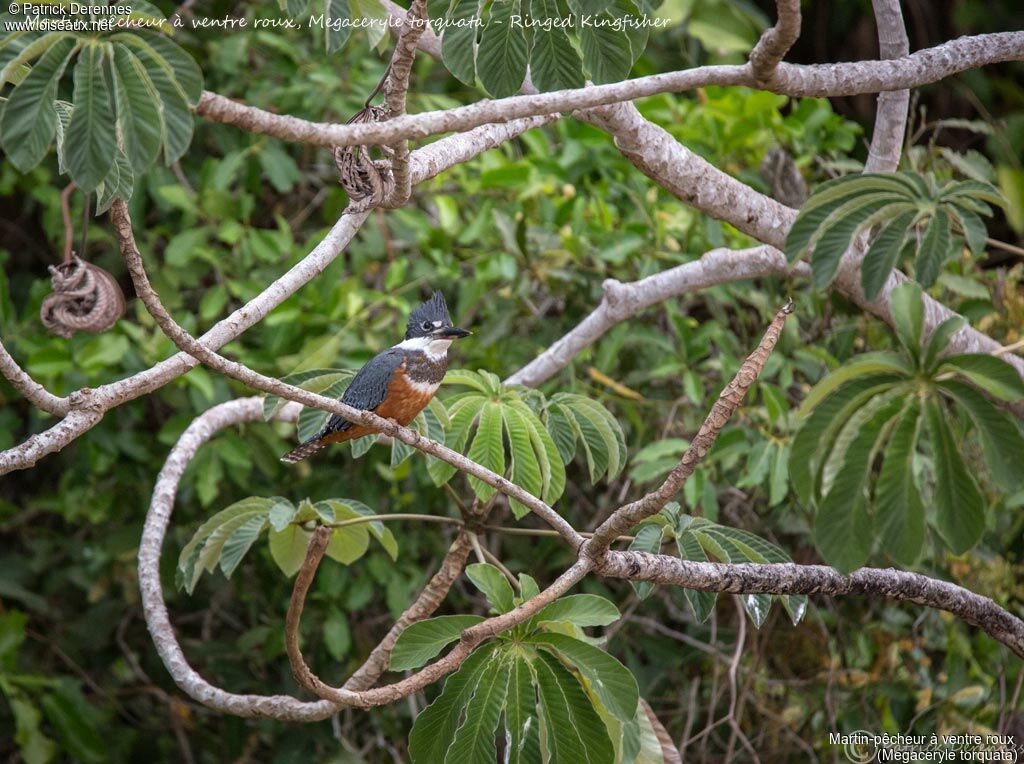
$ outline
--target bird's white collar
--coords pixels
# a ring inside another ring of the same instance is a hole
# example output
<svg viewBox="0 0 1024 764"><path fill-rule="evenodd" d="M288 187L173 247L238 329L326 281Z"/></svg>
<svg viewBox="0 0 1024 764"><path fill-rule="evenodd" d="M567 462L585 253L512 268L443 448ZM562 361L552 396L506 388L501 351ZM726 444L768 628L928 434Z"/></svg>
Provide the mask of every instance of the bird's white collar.
<svg viewBox="0 0 1024 764"><path fill-rule="evenodd" d="M426 355L429 360L434 361L440 360L446 357L447 351L453 340L451 339L441 339L426 337L418 337L405 340L393 347L399 349L413 351L421 351Z"/></svg>

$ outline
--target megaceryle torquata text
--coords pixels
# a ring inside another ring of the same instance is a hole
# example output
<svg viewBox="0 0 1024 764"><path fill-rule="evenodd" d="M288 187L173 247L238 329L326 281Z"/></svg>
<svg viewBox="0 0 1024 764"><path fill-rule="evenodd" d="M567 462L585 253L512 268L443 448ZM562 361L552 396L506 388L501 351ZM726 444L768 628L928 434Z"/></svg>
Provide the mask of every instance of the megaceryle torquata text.
<svg viewBox="0 0 1024 764"><path fill-rule="evenodd" d="M342 402L358 409L372 411L381 417L394 420L403 426L409 424L434 396L446 372L448 363L447 352L453 340L468 336L472 333L453 326L444 297L439 291L411 313L404 340L374 357L357 372L342 398ZM372 428L356 424L334 414L316 436L304 442L282 457L282 461L294 463L305 459L328 444L349 440L373 433Z"/></svg>

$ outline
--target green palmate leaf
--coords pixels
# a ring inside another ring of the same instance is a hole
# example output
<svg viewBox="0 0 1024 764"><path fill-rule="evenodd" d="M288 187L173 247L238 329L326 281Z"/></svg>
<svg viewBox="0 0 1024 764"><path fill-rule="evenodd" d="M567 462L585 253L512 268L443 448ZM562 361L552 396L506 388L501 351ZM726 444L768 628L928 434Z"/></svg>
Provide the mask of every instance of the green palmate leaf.
<svg viewBox="0 0 1024 764"><path fill-rule="evenodd" d="M490 7L490 16L481 36L476 65L478 77L485 90L494 97L505 97L515 94L521 87L526 74L527 62L527 41L522 25L510 23L513 15L521 17L520 0L493 0Z"/></svg>
<svg viewBox="0 0 1024 764"><path fill-rule="evenodd" d="M716 593L684 588L683 594L695 617L699 623L704 623L710 616L714 609L717 598ZM709 561L707 554L695 535L689 531L676 533L676 545L680 559L698 562L705 562Z"/></svg>
<svg viewBox="0 0 1024 764"><path fill-rule="evenodd" d="M327 556L343 564L348 565L362 557L368 549L369 541L369 531L366 523L357 524L339 527L332 530L330 541L325 552ZM337 500L328 500L314 505L318 511L323 512L324 506L331 511L333 519L326 522L338 523L359 518L363 515L356 511L345 502Z"/></svg>
<svg viewBox="0 0 1024 764"><path fill-rule="evenodd" d="M16 74L21 68L42 55L54 44L59 40L69 36L69 32L61 32L57 31L40 35L34 32L26 33L23 37L15 38L12 45L5 49L8 55L0 57L0 87L9 82L15 82Z"/></svg>
<svg viewBox="0 0 1024 764"><path fill-rule="evenodd" d="M547 454L543 449L535 452L531 432L531 426L524 421L524 415L511 406L502 406L505 429L510 448L511 466L511 480L532 495L540 496L545 485L539 461L544 460L548 473L550 470ZM517 519L522 519L530 510L518 502L512 501L511 507Z"/></svg>
<svg viewBox="0 0 1024 764"><path fill-rule="evenodd" d="M661 525L649 524L640 527L634 534L634 540L630 542L629 551L638 551L656 554L660 552L663 543L664 529ZM647 598L653 590L654 584L644 581L630 581L631 585L641 600Z"/></svg>
<svg viewBox="0 0 1024 764"><path fill-rule="evenodd" d="M171 66L157 54L154 48L144 43L134 35L114 35L112 39L123 42L130 47L143 66L153 88L159 96L162 118L162 129L161 138L165 164L169 166L179 159L187 149L191 141L194 125L191 110L188 99L174 78L174 72Z"/></svg>
<svg viewBox="0 0 1024 764"><path fill-rule="evenodd" d="M132 165L138 171L145 170L153 161L159 152L162 132L162 122L158 95L138 58L123 44L115 44L113 48L113 73L115 98L118 111L118 121L124 141L126 154Z"/></svg>
<svg viewBox="0 0 1024 764"><path fill-rule="evenodd" d="M541 496L546 502L551 503L558 499L564 491L566 479L564 464L554 441L542 423L524 403L517 406L513 405L522 416L523 423L527 426L532 446L537 456L537 462L541 472L542 491Z"/></svg>
<svg viewBox="0 0 1024 764"><path fill-rule="evenodd" d="M488 402L482 408L478 428L468 454L468 458L503 476L505 469L505 453L502 437L502 424L501 405L495 402ZM477 497L485 501L493 496L496 489L471 476L468 481Z"/></svg>
<svg viewBox="0 0 1024 764"><path fill-rule="evenodd" d="M928 287L934 284L944 264L953 255L953 243L950 230L950 219L945 210L939 209L934 214L926 229L917 255L915 273L917 279L923 286Z"/></svg>
<svg viewBox="0 0 1024 764"><path fill-rule="evenodd" d="M326 52L330 54L342 49L350 35L351 28L346 22L350 20L351 13L347 0L324 0L325 28L325 42Z"/></svg>
<svg viewBox="0 0 1024 764"><path fill-rule="evenodd" d="M882 403L863 424L851 419L853 435L831 487L819 506L814 525L815 542L824 559L842 572L848 572L863 565L870 551L872 540L870 519L867 513L866 485L876 445L883 436L886 426L894 416L898 415L904 403L900 398Z"/></svg>
<svg viewBox="0 0 1024 764"><path fill-rule="evenodd" d="M625 456L624 436L617 422L608 411L598 404L582 396L571 394L559 393L552 397L552 403L566 418L574 429L577 438L584 447L591 479L594 483L605 473L611 478L618 474L624 464Z"/></svg>
<svg viewBox="0 0 1024 764"><path fill-rule="evenodd" d="M119 147L115 154L114 162L104 180L96 189L98 199L97 204L97 214L105 212L116 198L127 200L132 196L134 184L134 174L129 159Z"/></svg>
<svg viewBox="0 0 1024 764"><path fill-rule="evenodd" d="M637 682L630 672L615 658L597 647L563 634L553 633L534 634L527 640L532 644L552 650L575 667L588 681L592 690L612 715L621 721L632 720L636 712L639 695Z"/></svg>
<svg viewBox="0 0 1024 764"><path fill-rule="evenodd" d="M935 526L949 548L956 554L962 554L977 543L985 527L985 501L975 481L961 457L956 443L947 425L941 408L936 400L928 400L925 405L925 418L934 453L935 489L934 495L935 509Z"/></svg>
<svg viewBox="0 0 1024 764"><path fill-rule="evenodd" d="M801 208L796 220L789 230L784 247L789 262L794 261L804 254L809 248L812 237L830 213L851 190L842 177L830 180L819 186Z"/></svg>
<svg viewBox="0 0 1024 764"><path fill-rule="evenodd" d="M962 203L966 200L974 201L979 200L986 201L999 206L1006 207L1007 201L1003 194L994 186L985 182L973 180L955 182L947 187L939 197L943 201L949 200L958 203Z"/></svg>
<svg viewBox="0 0 1024 764"><path fill-rule="evenodd" d="M446 680L442 693L417 717L410 734L409 743L409 753L412 764L437 764L445 761L445 754L450 746L466 704L491 666L497 643L491 642L480 647L467 658L459 669Z"/></svg>
<svg viewBox="0 0 1024 764"><path fill-rule="evenodd" d="M456 369L447 371L442 384L449 385L457 385L469 387L487 395L493 395L498 392L491 387L488 381L478 373L469 370L459 369Z"/></svg>
<svg viewBox="0 0 1024 764"><path fill-rule="evenodd" d="M1006 491L1017 491L1024 483L1024 472L1021 468L1021 459L1024 454L1024 437L1015 421L1011 416L995 407L990 401L970 386L956 380L945 380L937 383L940 389L947 393L967 412L977 429L985 458L985 465L997 484Z"/></svg>
<svg viewBox="0 0 1024 764"><path fill-rule="evenodd" d="M797 219L787 235L785 251L791 261L796 259L807 251L825 223L829 220L829 226L839 221L839 217L832 217L837 209L851 201L856 206L858 198L886 195L893 201L912 203L918 195L912 182L901 175L891 174L857 174L834 179L819 186L801 208Z"/></svg>
<svg viewBox="0 0 1024 764"><path fill-rule="evenodd" d="M21 172L27 172L36 166L46 154L56 132L58 119L54 104L58 83L68 63L79 45L74 37L65 37L55 42L43 55L27 75L10 94L0 124L4 150L14 166Z"/></svg>
<svg viewBox="0 0 1024 764"><path fill-rule="evenodd" d="M1014 367L1000 357L984 354L958 354L945 357L938 372L952 372L963 375L973 383L992 395L1003 400L1014 401L1024 398L1024 382Z"/></svg>
<svg viewBox="0 0 1024 764"><path fill-rule="evenodd" d="M262 532L267 526L267 520L265 516L257 516L251 518L232 533L225 542L221 551L219 564L222 571L226 577L230 577L243 557Z"/></svg>
<svg viewBox="0 0 1024 764"><path fill-rule="evenodd" d="M882 374L891 374L909 377L913 373L913 369L903 356L895 352L879 351L859 355L834 371L813 387L804 400L798 412L799 417L804 417L837 389L855 379Z"/></svg>
<svg viewBox="0 0 1024 764"><path fill-rule="evenodd" d="M957 315L946 319L933 330L926 344L921 366L927 372L931 373L939 356L947 347L952 336L967 324L966 319Z"/></svg>
<svg viewBox="0 0 1024 764"><path fill-rule="evenodd" d="M340 381L350 381L355 372L344 369L324 369L316 368L283 376L280 380L312 392L322 393L331 386ZM263 415L265 420L269 421L288 402L275 395L268 394L264 399L263 408Z"/></svg>
<svg viewBox="0 0 1024 764"><path fill-rule="evenodd" d="M140 30L137 34L168 66L176 84L190 106L197 105L202 94L203 86L202 72L195 60L186 51L164 34L148 30Z"/></svg>
<svg viewBox="0 0 1024 764"><path fill-rule="evenodd" d="M533 622L539 625L548 622L568 622L580 627L599 626L606 626L618 620L620 616L618 608L611 602L603 597L591 594L577 594L562 597L549 604L533 617Z"/></svg>
<svg viewBox="0 0 1024 764"><path fill-rule="evenodd" d="M924 311L922 294L920 286L910 281L893 289L890 295L890 302L893 321L898 338L916 362L920 357L922 343Z"/></svg>
<svg viewBox="0 0 1024 764"><path fill-rule="evenodd" d="M824 456L816 486L816 495L819 499L831 490L832 483L845 461L849 448L867 422L883 408L900 400L906 400L915 390L914 383L908 381L891 387L864 401L860 408L851 412L847 420L841 423Z"/></svg>
<svg viewBox="0 0 1024 764"><path fill-rule="evenodd" d="M507 760L508 764L540 764L542 760L540 747L537 697L534 678L528 661L518 649L513 653L508 688L505 724L509 734Z"/></svg>
<svg viewBox="0 0 1024 764"><path fill-rule="evenodd" d="M495 656L481 678L473 696L466 706L465 720L457 730L445 758L445 764L491 764L495 759L495 732L506 698L509 680L510 660L507 654L499 652Z"/></svg>
<svg viewBox="0 0 1024 764"><path fill-rule="evenodd" d="M912 400L899 419L884 454L884 460L875 488L876 531L882 546L894 559L905 565L912 565L919 556L924 540L924 510L921 497L915 480L913 467L915 450L920 431L921 412L920 403L916 400Z"/></svg>
<svg viewBox="0 0 1024 764"><path fill-rule="evenodd" d="M451 423L445 437L446 445L455 450L461 452L467 440L472 423L480 413L489 400L485 396L473 394L460 399L457 408L453 406L448 412ZM439 486L447 482L457 472L456 468L436 458L431 458L428 462L428 471L434 483Z"/></svg>
<svg viewBox="0 0 1024 764"><path fill-rule="evenodd" d="M544 651L540 651L533 665L538 681L542 712L547 732L546 738L553 761L579 762L589 764L612 764L614 757L614 749L605 727L579 682L559 661Z"/></svg>
<svg viewBox="0 0 1024 764"><path fill-rule="evenodd" d="M563 464L569 464L576 455L576 430L569 417L559 406L550 406L545 413L546 426L562 460Z"/></svg>
<svg viewBox="0 0 1024 764"><path fill-rule="evenodd" d="M473 85L475 72L477 25L480 14L480 0L453 0L448 16L449 24L442 32L442 60L448 71L464 84Z"/></svg>
<svg viewBox="0 0 1024 764"><path fill-rule="evenodd" d="M860 377L841 387L824 400L807 418L794 438L789 464L790 484L799 497L806 503L811 502L815 492L819 468L828 452L836 434L852 412L859 408L866 400L900 381L900 377L890 374L876 374L866 377Z"/></svg>
<svg viewBox="0 0 1024 764"><path fill-rule="evenodd" d="M249 497L229 506L203 523L183 549L179 557L178 568L184 588L191 593L204 569L211 573L220 560L225 545L235 532L252 522L259 521L261 525L266 522L278 499L259 497ZM232 544L232 556L237 555L238 559L230 560L224 573L230 575L240 558L249 547L251 541L241 550L246 533Z"/></svg>
<svg viewBox="0 0 1024 764"><path fill-rule="evenodd" d="M398 557L398 547L396 539L390 529L382 522L374 519L366 524L370 533L384 549L393 561ZM346 499L341 502L357 515L365 517L375 514L373 510L361 502L350 499Z"/></svg>
<svg viewBox="0 0 1024 764"><path fill-rule="evenodd" d="M447 645L459 638L464 630L484 620L482 616L468 615L451 615L431 618L411 624L399 635L390 657L390 670L395 671L418 668L434 657Z"/></svg>
<svg viewBox="0 0 1024 764"><path fill-rule="evenodd" d="M881 231L868 248L861 267L861 280L866 299L870 301L876 298L896 265L911 226L916 216L915 212L909 211L895 218Z"/></svg>
<svg viewBox="0 0 1024 764"><path fill-rule="evenodd" d="M113 164L117 147L114 132L110 127L116 121L109 90L104 72L104 47L96 43L89 43L84 46L74 69L74 108L65 143L65 154L71 176L83 191L92 191L104 180Z"/></svg>
<svg viewBox="0 0 1024 764"><path fill-rule="evenodd" d="M485 596L492 607L499 613L505 613L514 608L514 593L508 580L498 568L486 563L477 563L466 567L466 575Z"/></svg>
<svg viewBox="0 0 1024 764"><path fill-rule="evenodd" d="M633 57L629 37L613 28L614 18L609 12L596 14L593 25L582 26L578 33L583 59L583 63L596 85L620 81L628 76L633 64Z"/></svg>
<svg viewBox="0 0 1024 764"><path fill-rule="evenodd" d="M830 213L822 225L817 236L812 241L813 250L812 261L814 284L820 289L826 288L834 278L840 262L854 235L873 216L894 204L901 197L891 194L872 194L858 196L845 202Z"/></svg>
<svg viewBox="0 0 1024 764"><path fill-rule="evenodd" d="M950 204L947 209L957 224L972 254L979 255L985 251L987 236L987 227L979 215L970 209L958 204Z"/></svg>
<svg viewBox="0 0 1024 764"><path fill-rule="evenodd" d="M563 29L553 25L551 29L537 28L533 29L533 43L530 53L530 70L532 79L538 90L545 91L583 87L584 82L582 67L582 60ZM530 16L535 19L561 19L555 0L530 0Z"/></svg>
<svg viewBox="0 0 1024 764"><path fill-rule="evenodd" d="M289 577L297 573L304 561L312 533L297 525L289 525L280 531L272 530L269 535L269 546L272 558L284 574Z"/></svg>

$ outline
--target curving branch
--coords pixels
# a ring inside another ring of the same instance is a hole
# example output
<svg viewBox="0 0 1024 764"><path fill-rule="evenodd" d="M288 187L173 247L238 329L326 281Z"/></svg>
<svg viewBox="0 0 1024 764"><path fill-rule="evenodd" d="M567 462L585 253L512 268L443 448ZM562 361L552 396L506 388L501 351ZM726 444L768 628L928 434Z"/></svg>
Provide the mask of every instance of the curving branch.
<svg viewBox="0 0 1024 764"><path fill-rule="evenodd" d="M799 37L801 26L801 17L800 0L776 0L777 16L776 24L764 32L751 52L749 58L752 73L757 82L767 82L785 55Z"/></svg>
<svg viewBox="0 0 1024 764"><path fill-rule="evenodd" d="M57 451L99 423L104 412L155 390L187 372L198 363L190 354L180 352L170 358L127 378L92 389L84 388L67 397L69 412L74 413L49 429L32 436L24 443L0 453L0 475L32 466L42 457ZM198 340L213 350L220 348L260 321L274 309L329 266L350 242L368 216L367 212L342 215L324 238L310 253L257 296L212 327ZM417 183L431 178L452 166L466 161L530 129L544 124L551 118L537 117L513 121L503 125L490 125L462 134L443 139L413 152L410 158L413 181Z"/></svg>
<svg viewBox="0 0 1024 764"><path fill-rule="evenodd" d="M601 559L615 539L644 519L658 513L681 488L710 449L725 425L761 372L780 336L786 320L793 310L793 304L790 300L777 313L758 346L746 359L732 379L724 388L678 463L659 488L638 499L617 509L597 528L579 553L589 559Z"/></svg>
<svg viewBox="0 0 1024 764"><path fill-rule="evenodd" d="M879 93L877 101L876 118L867 160L864 172L894 172L898 167L903 145L909 106L909 88ZM897 59L909 55L909 42L903 18L899 0L872 0L878 34L880 56L885 59Z"/></svg>
<svg viewBox="0 0 1024 764"><path fill-rule="evenodd" d="M932 83L959 72L984 65L1024 58L1024 32L1008 32L964 37L890 61L869 61L816 65L778 64L766 82L758 82L750 65L709 66L636 78L618 83L485 100L457 108L406 115L384 122L352 124L317 123L249 106L205 90L197 107L197 113L211 121L231 124L247 131L270 135L280 139L324 147L395 143L399 140L417 139L525 117L563 113L624 102L661 93L677 93L711 85L748 86L790 96L845 96L904 89Z"/></svg>
<svg viewBox="0 0 1024 764"><path fill-rule="evenodd" d="M828 566L787 563L765 564L725 564L685 561L674 557L636 552L609 551L593 570L601 576L681 586L702 591L741 594L824 595L830 596L869 595L893 600L910 602L951 613L966 622L981 629L1019 656L1024 657L1024 622L989 599L952 583L935 579L921 574L888 569L863 568L844 576Z"/></svg>
<svg viewBox="0 0 1024 764"><path fill-rule="evenodd" d="M663 301L715 285L759 277L810 277L810 268L804 263L789 264L783 254L772 247L762 246L743 250L723 248L708 251L699 259L633 282L623 283L611 278L603 283L604 295L601 302L587 317L528 364L507 378L505 382L533 387L542 383L569 364L578 353L595 342L612 327Z"/></svg>

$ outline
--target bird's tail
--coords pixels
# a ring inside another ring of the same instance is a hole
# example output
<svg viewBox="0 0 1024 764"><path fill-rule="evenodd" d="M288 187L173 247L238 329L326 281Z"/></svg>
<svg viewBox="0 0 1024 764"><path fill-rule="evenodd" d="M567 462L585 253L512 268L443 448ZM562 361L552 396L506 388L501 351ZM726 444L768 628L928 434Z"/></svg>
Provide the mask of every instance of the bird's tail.
<svg viewBox="0 0 1024 764"><path fill-rule="evenodd" d="M296 463L305 459L326 446L329 442L323 437L323 433L318 433L316 436L302 443L294 449L282 456L280 461L288 463Z"/></svg>

